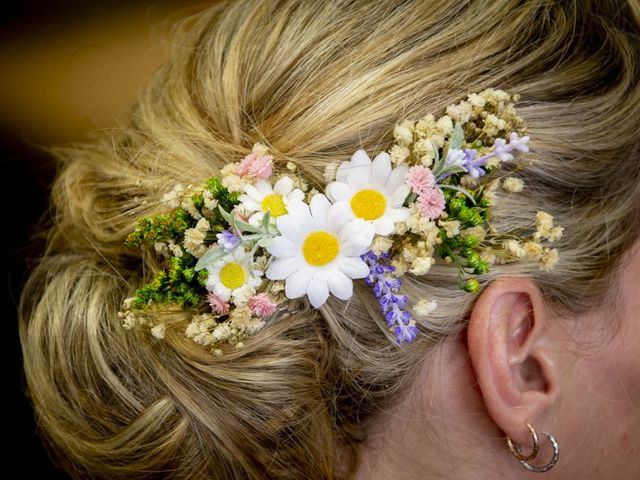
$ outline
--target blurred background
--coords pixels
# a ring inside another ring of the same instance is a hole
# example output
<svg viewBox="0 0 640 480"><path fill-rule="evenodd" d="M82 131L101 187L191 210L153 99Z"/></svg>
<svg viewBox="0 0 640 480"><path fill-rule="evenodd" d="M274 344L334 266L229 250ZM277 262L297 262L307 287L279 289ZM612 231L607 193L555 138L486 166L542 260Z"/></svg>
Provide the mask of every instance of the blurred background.
<svg viewBox="0 0 640 480"><path fill-rule="evenodd" d="M5 1L0 7L0 179L6 180L2 188L3 241L4 245L1 269L3 286L2 293L6 345L4 350L8 356L3 379L10 392L9 440L10 450L6 458L19 462L20 476L27 478L58 479L69 478L53 466L39 438L29 402L24 393L16 310L21 288L29 269L42 251L43 239L36 234L49 220L48 202L49 188L56 169L46 150L46 146L84 139L90 131L123 123L140 87L167 57L170 50L169 30L174 22L206 5L188 0L124 1L46 1L24 0L19 2Z"/></svg>

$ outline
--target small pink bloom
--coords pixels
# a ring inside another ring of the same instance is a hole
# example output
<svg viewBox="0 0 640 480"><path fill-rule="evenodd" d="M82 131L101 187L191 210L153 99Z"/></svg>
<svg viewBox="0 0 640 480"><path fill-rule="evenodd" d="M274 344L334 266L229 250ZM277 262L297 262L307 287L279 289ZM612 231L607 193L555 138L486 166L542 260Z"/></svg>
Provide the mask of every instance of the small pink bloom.
<svg viewBox="0 0 640 480"><path fill-rule="evenodd" d="M419 165L410 168L407 174L406 181L407 185L417 194L422 194L435 186L435 179L433 174L429 168Z"/></svg>
<svg viewBox="0 0 640 480"><path fill-rule="evenodd" d="M230 304L219 297L212 293L208 293L207 300L213 312L220 315L224 315L229 313Z"/></svg>
<svg viewBox="0 0 640 480"><path fill-rule="evenodd" d="M248 155L241 161L237 171L237 174L242 177L250 177L264 180L271 176L272 172L273 162L272 164L273 157L269 155L263 156L259 156L253 153Z"/></svg>
<svg viewBox="0 0 640 480"><path fill-rule="evenodd" d="M437 188L432 188L425 191L418 197L417 203L421 214L433 220L439 217L445 209L445 200L441 191Z"/></svg>
<svg viewBox="0 0 640 480"><path fill-rule="evenodd" d="M263 293L259 293L249 298L248 305L252 313L257 316L262 317L266 317L274 313L277 305L271 300L267 294Z"/></svg>

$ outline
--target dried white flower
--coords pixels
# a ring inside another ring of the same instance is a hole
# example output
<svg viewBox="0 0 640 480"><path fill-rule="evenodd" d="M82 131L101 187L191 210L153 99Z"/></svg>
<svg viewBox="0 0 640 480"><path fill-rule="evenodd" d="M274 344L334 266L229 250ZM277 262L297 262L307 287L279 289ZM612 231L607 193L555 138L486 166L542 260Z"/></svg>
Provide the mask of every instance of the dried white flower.
<svg viewBox="0 0 640 480"><path fill-rule="evenodd" d="M409 121L405 121L400 124L396 125L394 129L394 137L400 146L409 146L413 141L413 122Z"/></svg>
<svg viewBox="0 0 640 480"><path fill-rule="evenodd" d="M512 255L518 258L524 257L526 253L520 242L516 240L507 240L503 244L506 251Z"/></svg>
<svg viewBox="0 0 640 480"><path fill-rule="evenodd" d="M151 333L154 338L159 339L161 340L165 338L166 330L166 325L162 323L154 325L151 329Z"/></svg>
<svg viewBox="0 0 640 480"><path fill-rule="evenodd" d="M375 255L379 255L388 252L391 248L394 242L387 236L376 236L373 241L371 245L370 249Z"/></svg>
<svg viewBox="0 0 640 480"><path fill-rule="evenodd" d="M502 187L506 192L511 193L518 193L522 191L524 186L523 180L513 177L508 177L502 182Z"/></svg>
<svg viewBox="0 0 640 480"><path fill-rule="evenodd" d="M409 270L410 273L414 275L423 275L427 273L430 269L434 260L430 257L419 257L414 259Z"/></svg>
<svg viewBox="0 0 640 480"><path fill-rule="evenodd" d="M395 165L399 165L405 162L410 155L410 149L406 146L397 145L393 145L390 151L391 162Z"/></svg>
<svg viewBox="0 0 640 480"><path fill-rule="evenodd" d="M340 166L340 162L336 161L335 161L326 165L324 169L323 177L325 181L325 182L329 183L335 180L337 171L339 166Z"/></svg>
<svg viewBox="0 0 640 480"><path fill-rule="evenodd" d="M240 176L233 174L222 177L221 181L224 187L230 192L240 192L244 191L246 183Z"/></svg>
<svg viewBox="0 0 640 480"><path fill-rule="evenodd" d="M412 309L415 315L419 317L425 317L431 314L437 309L438 305L434 299L430 301L425 299L421 299L414 305Z"/></svg>
<svg viewBox="0 0 640 480"><path fill-rule="evenodd" d="M453 220L451 221L439 221L438 226L444 229L448 238L452 238L460 233L460 221Z"/></svg>

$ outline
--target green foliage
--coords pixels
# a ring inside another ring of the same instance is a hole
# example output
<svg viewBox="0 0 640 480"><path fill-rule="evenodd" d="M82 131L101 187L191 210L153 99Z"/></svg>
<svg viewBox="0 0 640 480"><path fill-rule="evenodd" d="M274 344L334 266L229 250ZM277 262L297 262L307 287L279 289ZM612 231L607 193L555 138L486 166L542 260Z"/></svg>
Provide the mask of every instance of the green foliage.
<svg viewBox="0 0 640 480"><path fill-rule="evenodd" d="M185 230L193 226L195 220L183 209L177 209L167 214L160 214L141 218L138 222L136 229L127 238L125 242L125 246L130 247L138 247L144 244L151 245L157 242L166 242L170 240L180 242L184 235Z"/></svg>
<svg viewBox="0 0 640 480"><path fill-rule="evenodd" d="M480 288L480 285L477 279L471 278L473 279L468 279L465 283L463 288L466 292L473 293L475 294L479 292Z"/></svg>
<svg viewBox="0 0 640 480"><path fill-rule="evenodd" d="M151 282L136 291L135 297L132 306L137 309L142 309L150 303L174 303L180 306L196 306L201 302L203 295L203 277L206 282L206 275L198 274L194 268L196 261L195 257L186 254L179 258L171 257L168 268L157 273Z"/></svg>
<svg viewBox="0 0 640 480"><path fill-rule="evenodd" d="M213 177L206 181L206 188L218 202L218 205L222 207L226 211L231 211L239 202L240 192L229 192L224 186L219 178Z"/></svg>
<svg viewBox="0 0 640 480"><path fill-rule="evenodd" d="M484 248L478 237L471 235L464 237L460 235L449 238L444 229L440 229L439 236L441 243L436 247L435 254L441 258L450 258L459 268L460 276L471 274L482 275L489 272L489 264L481 259L481 254ZM446 203L446 211L450 220L458 220L462 230L478 226L484 227L490 216L490 203L481 190L473 192L463 192L452 190L444 191ZM479 283L474 279L470 279L462 287L465 291L476 292L479 288Z"/></svg>
<svg viewBox="0 0 640 480"><path fill-rule="evenodd" d="M214 233L218 233L230 226L227 221L220 212L220 209L229 212L239 203L239 198L240 194L237 192L229 192L223 185L220 179L213 177L206 181L206 188L213 196L217 200L219 208L214 209L213 216L209 218L211 229Z"/></svg>

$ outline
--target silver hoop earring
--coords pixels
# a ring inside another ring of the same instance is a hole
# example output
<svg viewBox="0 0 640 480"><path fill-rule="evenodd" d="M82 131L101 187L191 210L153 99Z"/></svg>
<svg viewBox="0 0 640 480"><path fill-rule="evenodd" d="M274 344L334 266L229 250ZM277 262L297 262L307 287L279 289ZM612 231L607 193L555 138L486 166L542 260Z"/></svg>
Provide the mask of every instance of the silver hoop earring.
<svg viewBox="0 0 640 480"><path fill-rule="evenodd" d="M516 444L509 438L507 438L507 443L511 452L526 470L536 473L542 473L546 472L555 466L559 458L559 445L554 436L547 432L543 431L543 434L546 435L553 448L553 456L549 463L540 467L533 466L527 462L533 459L537 456L539 446L538 441L538 437L532 426L527 423L526 425L530 431L533 442L533 447L531 455L526 456L521 453L522 449L520 445Z"/></svg>

